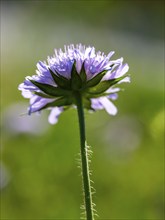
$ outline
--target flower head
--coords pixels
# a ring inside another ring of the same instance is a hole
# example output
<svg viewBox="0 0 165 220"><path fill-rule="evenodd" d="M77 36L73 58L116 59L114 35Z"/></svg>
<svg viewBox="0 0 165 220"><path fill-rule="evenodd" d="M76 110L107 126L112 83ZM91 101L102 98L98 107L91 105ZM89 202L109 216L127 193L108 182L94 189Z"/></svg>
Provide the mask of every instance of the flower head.
<svg viewBox="0 0 165 220"><path fill-rule="evenodd" d="M31 77L28 76L23 83L19 85L19 90L21 90L24 97L30 99L30 105L28 110L29 114L40 111L44 109L50 109L49 122L53 124L57 122L59 116L67 107L76 105L75 97L76 93L80 93L82 97L84 108L95 111L96 110L105 109L109 114L114 115L117 113L117 109L111 101L117 99L117 93L120 89L115 86L123 82L129 82L130 78L124 74L129 70L128 64L123 64L123 58L115 60L110 59L114 52L110 52L107 56L100 52L95 52L95 48L90 46L86 47L81 44L65 46L64 51L55 49L55 53L52 57L48 57L47 62L38 62L36 74Z"/></svg>

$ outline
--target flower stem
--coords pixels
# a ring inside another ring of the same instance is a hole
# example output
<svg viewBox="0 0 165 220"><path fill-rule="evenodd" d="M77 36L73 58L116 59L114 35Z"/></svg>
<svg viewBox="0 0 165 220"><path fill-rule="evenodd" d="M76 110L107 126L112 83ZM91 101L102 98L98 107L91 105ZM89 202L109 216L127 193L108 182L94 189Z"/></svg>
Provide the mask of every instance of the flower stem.
<svg viewBox="0 0 165 220"><path fill-rule="evenodd" d="M76 92L75 96L76 100L78 116L79 120L80 138L81 154L82 172L83 182L85 201L86 219L87 220L94 220L93 212L92 207L92 198L90 182L89 165L88 154L88 150L86 142L85 126L84 111L82 97L80 93Z"/></svg>

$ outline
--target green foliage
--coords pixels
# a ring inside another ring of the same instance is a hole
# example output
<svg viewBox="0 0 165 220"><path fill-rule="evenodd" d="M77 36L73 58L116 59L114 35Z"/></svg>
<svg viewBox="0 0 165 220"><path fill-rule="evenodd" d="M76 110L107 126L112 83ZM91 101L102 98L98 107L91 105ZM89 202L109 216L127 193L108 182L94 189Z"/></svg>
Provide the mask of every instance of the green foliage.
<svg viewBox="0 0 165 220"><path fill-rule="evenodd" d="M45 97L47 93L48 96L46 97L50 98L63 96L67 94L66 90L62 89L58 87L52 86L48 84L39 83L39 82L32 80L30 80L30 81L46 94L34 92L38 95L44 97Z"/></svg>
<svg viewBox="0 0 165 220"><path fill-rule="evenodd" d="M57 72L55 73L50 69L49 68L50 74L51 72L52 77L54 80L55 84L57 84L57 86L58 86L62 89L67 90L65 89L70 89L71 88L70 81L71 80L69 80L58 73Z"/></svg>
<svg viewBox="0 0 165 220"><path fill-rule="evenodd" d="M83 84L84 83L87 81L87 76L85 72L84 62L83 61L82 67L80 72L80 76Z"/></svg>
<svg viewBox="0 0 165 220"><path fill-rule="evenodd" d="M93 87L97 85L98 83L99 85L99 83L107 71L102 71L102 72L98 74L88 81L86 87L87 88Z"/></svg>
<svg viewBox="0 0 165 220"><path fill-rule="evenodd" d="M75 64L76 66L76 64L75 62L72 67L71 74L71 88L73 91L77 91L81 89L83 84L82 81L81 77L80 76L77 72Z"/></svg>
<svg viewBox="0 0 165 220"><path fill-rule="evenodd" d="M116 83L120 81L125 77L127 76L122 76L124 77L120 77L116 79L108 80L100 82L98 85L94 86L93 87L88 89L87 91L90 97L91 94L91 96L94 95L99 95L103 93L109 88L116 84Z"/></svg>

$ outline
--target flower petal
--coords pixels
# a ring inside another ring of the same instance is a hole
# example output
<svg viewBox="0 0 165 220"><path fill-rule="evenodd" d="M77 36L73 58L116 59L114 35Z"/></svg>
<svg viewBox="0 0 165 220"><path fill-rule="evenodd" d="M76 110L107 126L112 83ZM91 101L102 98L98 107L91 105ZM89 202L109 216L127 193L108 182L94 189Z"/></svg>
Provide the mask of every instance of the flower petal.
<svg viewBox="0 0 165 220"><path fill-rule="evenodd" d="M113 99L111 100L116 100L118 98L118 94L117 93L113 93L109 95L108 98Z"/></svg>
<svg viewBox="0 0 165 220"><path fill-rule="evenodd" d="M112 74L110 78L110 79L122 77L129 69L129 67L127 63L125 64L122 65L122 63Z"/></svg>
<svg viewBox="0 0 165 220"><path fill-rule="evenodd" d="M112 115L116 115L117 113L117 109L113 103L106 97L101 97L100 100L100 102L107 112Z"/></svg>
<svg viewBox="0 0 165 220"><path fill-rule="evenodd" d="M56 124L58 121L59 115L63 112L63 108L61 107L56 107L52 109L50 114L48 118L49 123L52 124Z"/></svg>
<svg viewBox="0 0 165 220"><path fill-rule="evenodd" d="M55 99L50 99L41 97L36 95L33 95L33 97L31 97L30 101L29 114L34 113L32 112L40 111L41 108L47 104L53 101Z"/></svg>
<svg viewBox="0 0 165 220"><path fill-rule="evenodd" d="M129 76L126 77L117 83L119 84L125 82L126 82L130 83L131 81Z"/></svg>
<svg viewBox="0 0 165 220"><path fill-rule="evenodd" d="M91 101L91 105L92 109L97 110L99 110L103 109L103 106L100 101L100 98L92 98Z"/></svg>
<svg viewBox="0 0 165 220"><path fill-rule="evenodd" d="M22 96L25 98L32 98L33 94L30 90L22 90Z"/></svg>

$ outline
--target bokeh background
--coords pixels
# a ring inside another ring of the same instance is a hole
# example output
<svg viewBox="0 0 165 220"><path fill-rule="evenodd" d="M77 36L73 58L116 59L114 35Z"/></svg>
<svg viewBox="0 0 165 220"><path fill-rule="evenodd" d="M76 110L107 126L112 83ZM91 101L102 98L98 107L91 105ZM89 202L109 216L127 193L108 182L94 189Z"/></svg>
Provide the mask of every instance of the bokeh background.
<svg viewBox="0 0 165 220"><path fill-rule="evenodd" d="M91 168L93 172L94 187L97 192L94 196L94 201L97 205L98 219L159 220L164 220L164 154L163 146L164 120L163 98L164 82L164 50L163 46L164 28L164 6L163 1L136 1L120 0L79 1L68 0L56 1L44 0L14 1L1 0L1 132L2 136L1 147L1 179L0 183L1 197L1 219L5 220L66 219L80 219L80 206L82 202L81 177L78 166L79 152L79 138L77 114L75 109L71 109L62 114L57 125L49 125L47 121L48 111L43 112L39 115L28 116L20 114L27 112L28 100L24 100L17 88L25 76L35 74L36 64L39 60L46 60L47 56L53 54L55 48L63 48L63 44L80 43L93 46L106 53L112 50L116 51L113 59L123 57L130 67L131 84L120 85L124 89L119 95L119 99L114 103L118 108L118 115L113 117L102 111L93 114L85 112L86 118L88 143L92 146L93 154Z"/></svg>

